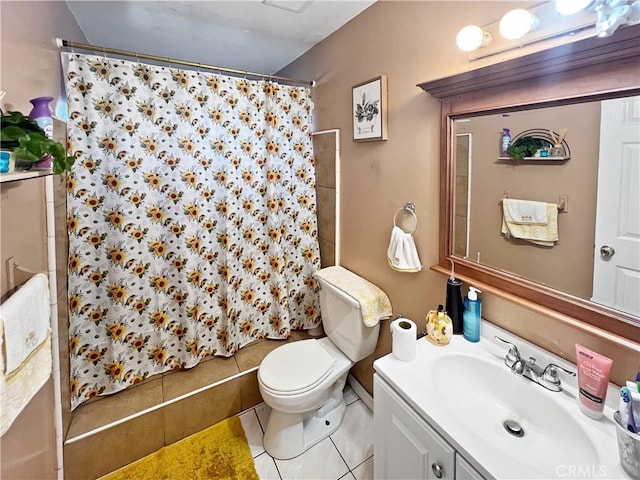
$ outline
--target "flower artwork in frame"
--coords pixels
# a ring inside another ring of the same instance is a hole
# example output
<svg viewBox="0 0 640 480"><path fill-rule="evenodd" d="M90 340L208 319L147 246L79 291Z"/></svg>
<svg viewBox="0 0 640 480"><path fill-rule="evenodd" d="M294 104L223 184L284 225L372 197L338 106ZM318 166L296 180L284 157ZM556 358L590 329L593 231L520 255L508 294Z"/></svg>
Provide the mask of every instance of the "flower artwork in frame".
<svg viewBox="0 0 640 480"><path fill-rule="evenodd" d="M383 75L378 77L356 85L352 89L353 140L357 142L364 141L370 141L387 140L387 77Z"/></svg>

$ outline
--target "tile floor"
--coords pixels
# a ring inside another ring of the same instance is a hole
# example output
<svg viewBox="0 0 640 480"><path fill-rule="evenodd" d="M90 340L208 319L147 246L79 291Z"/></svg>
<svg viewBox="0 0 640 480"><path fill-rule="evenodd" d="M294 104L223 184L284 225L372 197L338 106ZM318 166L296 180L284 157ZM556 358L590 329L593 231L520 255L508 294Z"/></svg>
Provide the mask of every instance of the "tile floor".
<svg viewBox="0 0 640 480"><path fill-rule="evenodd" d="M347 407L343 423L336 432L296 458L284 461L274 459L265 452L262 443L263 435L270 413L270 407L263 403L238 415L241 421L253 455L256 468L261 480L373 480L373 414L348 385L345 390L345 399Z"/></svg>

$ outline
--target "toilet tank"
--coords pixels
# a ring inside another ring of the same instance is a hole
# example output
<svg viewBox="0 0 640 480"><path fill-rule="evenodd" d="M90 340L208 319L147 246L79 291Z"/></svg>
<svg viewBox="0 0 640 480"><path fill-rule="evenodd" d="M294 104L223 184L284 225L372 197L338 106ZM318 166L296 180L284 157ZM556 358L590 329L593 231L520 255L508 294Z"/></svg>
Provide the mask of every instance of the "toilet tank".
<svg viewBox="0 0 640 480"><path fill-rule="evenodd" d="M320 286L320 311L324 330L330 340L337 347L354 362L361 360L373 353L376 347L379 333L379 322L373 327L367 327L363 322L358 301L330 283L321 278L315 277Z"/></svg>

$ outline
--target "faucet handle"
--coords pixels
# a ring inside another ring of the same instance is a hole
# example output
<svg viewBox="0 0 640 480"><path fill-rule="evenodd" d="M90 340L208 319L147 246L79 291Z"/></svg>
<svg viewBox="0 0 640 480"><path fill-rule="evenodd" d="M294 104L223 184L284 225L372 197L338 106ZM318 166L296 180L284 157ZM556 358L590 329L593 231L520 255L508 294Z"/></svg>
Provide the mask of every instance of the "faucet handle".
<svg viewBox="0 0 640 480"><path fill-rule="evenodd" d="M557 371L559 369L568 374L574 376L576 375L576 373L568 370L555 364L551 363L544 368L543 375L543 379L551 383L556 385L560 385L560 379L558 378Z"/></svg>
<svg viewBox="0 0 640 480"><path fill-rule="evenodd" d="M512 343L497 336L494 337L494 338L505 343L510 346L510 348L505 358L505 362L509 361L510 362L512 363L517 361L521 359L519 351L516 345Z"/></svg>

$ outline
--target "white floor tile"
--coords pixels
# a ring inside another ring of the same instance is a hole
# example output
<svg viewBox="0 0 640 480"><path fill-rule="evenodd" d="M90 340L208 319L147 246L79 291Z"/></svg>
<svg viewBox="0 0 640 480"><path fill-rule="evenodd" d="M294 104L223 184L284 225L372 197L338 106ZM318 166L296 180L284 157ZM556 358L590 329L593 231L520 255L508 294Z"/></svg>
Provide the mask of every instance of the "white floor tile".
<svg viewBox="0 0 640 480"><path fill-rule="evenodd" d="M344 399L346 404L349 405L359 400L359 398L354 391L351 386L347 384L347 385L344 390Z"/></svg>
<svg viewBox="0 0 640 480"><path fill-rule="evenodd" d="M327 438L299 456L290 460L275 460L277 466L283 480L335 480L340 478L350 471L341 457L336 448L329 438Z"/></svg>
<svg viewBox="0 0 640 480"><path fill-rule="evenodd" d="M271 411L271 408L267 404L263 403L255 407L255 411L258 417L260 424L262 428L263 432L266 431L267 426Z"/></svg>
<svg viewBox="0 0 640 480"><path fill-rule="evenodd" d="M356 480L373 480L374 476L373 475L374 466L373 457L371 457L357 467L351 470Z"/></svg>
<svg viewBox="0 0 640 480"><path fill-rule="evenodd" d="M344 459L351 470L373 455L373 440L374 430L372 413L361 400L348 405L342 425L331 437L341 455Z"/></svg>
<svg viewBox="0 0 640 480"><path fill-rule="evenodd" d="M264 452L263 443L263 433L255 411L251 410L239 415L239 418L242 424L252 455L254 458Z"/></svg>
<svg viewBox="0 0 640 480"><path fill-rule="evenodd" d="M274 460L267 453L263 453L254 459L254 464L260 480L281 480L281 478L276 467Z"/></svg>

